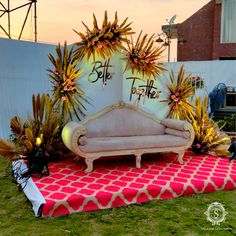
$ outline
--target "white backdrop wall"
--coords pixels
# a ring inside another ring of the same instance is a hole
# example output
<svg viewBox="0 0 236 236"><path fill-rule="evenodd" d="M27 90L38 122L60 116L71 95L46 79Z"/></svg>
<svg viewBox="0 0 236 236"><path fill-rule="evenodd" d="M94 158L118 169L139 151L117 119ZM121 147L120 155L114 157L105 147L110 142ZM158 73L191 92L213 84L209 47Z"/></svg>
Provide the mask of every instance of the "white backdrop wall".
<svg viewBox="0 0 236 236"><path fill-rule="evenodd" d="M205 88L208 93L212 91L215 86L219 83L225 83L226 86L232 86L236 87L236 60L216 60L212 61L196 61L180 62L176 62L166 63L168 71L173 70L176 75L182 64L185 64L185 68L186 74L190 74L194 76L197 75L204 79L205 84Z"/></svg>
<svg viewBox="0 0 236 236"><path fill-rule="evenodd" d="M229 60L227 61L200 61L178 62L167 63L165 64L167 71L157 78L153 85L154 88L151 89L151 93L153 93L155 98L148 98L145 96L140 96L139 106L143 109L149 112L153 113L160 119L164 118L168 114L169 110L167 103L161 101L166 99L168 93L165 84L170 82L169 79L169 73L172 69L176 78L180 68L184 63L185 69L185 75L190 74L193 76L200 76L204 81L205 87L202 89L196 89L196 96L208 96L209 94L218 83L225 83L226 86L232 86L236 87L236 60ZM146 82L141 81L136 79L134 83L134 88L133 92L137 92L131 96L133 97L130 101L130 96L133 79L128 79L130 75L129 73L125 73L123 83L123 97L124 101L132 103L137 105L139 95L137 94L143 88L145 89ZM155 96L155 92L158 93L159 91L159 96ZM141 78L141 76L135 75L135 77ZM144 90L144 95L148 92Z"/></svg>
<svg viewBox="0 0 236 236"><path fill-rule="evenodd" d="M46 93L50 92L50 84L46 69L52 66L47 56L50 53L55 54L55 45L42 44L29 42L5 39L0 39L0 138L8 138L10 133L9 122L13 116L18 115L24 119L31 113L31 98L33 93ZM79 67L83 70L83 74L79 80L81 87L93 105L87 105L87 109L86 114L92 114L106 106L121 100L138 105L143 109L149 112L156 114L158 118L162 119L166 116L169 110L166 102L160 102L166 99L167 93L165 84L169 82L168 77L168 73L172 68L176 76L179 69L183 63L179 62L173 63L166 63L166 67L168 71L164 73L152 84L137 79L129 78L132 77L142 78L140 75L132 75L130 71L123 74L124 66L124 62L119 54L115 54L108 60L99 60L95 64L91 61L88 63L82 63ZM197 61L195 62L185 62L186 73L190 73L194 76L197 75L204 79L206 87L203 91L199 91L199 95L207 95L218 83L222 82L229 86L236 86L236 61ZM102 80L106 77L106 73L112 76L110 80L107 80L105 86ZM143 92L142 97L139 92ZM107 66L104 67L105 62Z"/></svg>
<svg viewBox="0 0 236 236"><path fill-rule="evenodd" d="M48 54L51 53L55 55L55 45L42 44L30 42L5 39L0 39L0 138L8 138L10 134L9 121L13 116L17 115L24 119L32 112L32 107L31 103L32 99L32 94L43 93L50 93L51 88L51 84L49 81L47 69L52 66L48 58ZM112 76L112 79L107 81L105 86L103 86L102 79L101 77L95 82L98 73L100 72L104 74L105 70L104 67L97 68L101 65L98 63L93 73L91 73L95 65L91 63L81 64L80 67L83 71L83 75L79 81L81 87L93 105L87 105L87 109L86 114L91 114L112 103L115 103L122 100L122 64L119 56L114 55L110 59L109 66L110 64L109 72ZM88 81L88 76L93 83ZM102 67L104 63L102 60Z"/></svg>
<svg viewBox="0 0 236 236"><path fill-rule="evenodd" d="M120 54L113 54L111 58L105 60L101 58L97 58L94 64L92 57L87 63L85 59L79 66L82 69L83 73L79 81L83 90L88 98L92 105L86 105L87 111L84 112L88 115L92 114L111 104L116 103L122 100L122 87L123 79L122 66L122 62L120 59ZM107 77L111 79L106 80Z"/></svg>
<svg viewBox="0 0 236 236"><path fill-rule="evenodd" d="M10 132L9 127L9 121L13 116L18 115L23 118L26 118L31 111L31 97L33 93L47 92L50 88L46 70L49 65L47 57L48 53L53 51L55 46L53 45L41 44L29 42L5 39L0 39L0 137L8 137Z"/></svg>

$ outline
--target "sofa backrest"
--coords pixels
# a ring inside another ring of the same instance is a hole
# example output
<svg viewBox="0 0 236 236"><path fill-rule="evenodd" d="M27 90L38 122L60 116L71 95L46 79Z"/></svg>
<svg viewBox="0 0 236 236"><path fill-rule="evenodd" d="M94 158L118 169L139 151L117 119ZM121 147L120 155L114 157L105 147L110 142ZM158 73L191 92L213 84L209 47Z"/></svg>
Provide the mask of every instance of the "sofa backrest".
<svg viewBox="0 0 236 236"><path fill-rule="evenodd" d="M153 135L164 134L165 127L159 122L136 111L132 109L126 108L117 108L105 113L98 117L92 120L89 120L85 125L88 131L87 136L90 137L102 137L137 136Z"/></svg>

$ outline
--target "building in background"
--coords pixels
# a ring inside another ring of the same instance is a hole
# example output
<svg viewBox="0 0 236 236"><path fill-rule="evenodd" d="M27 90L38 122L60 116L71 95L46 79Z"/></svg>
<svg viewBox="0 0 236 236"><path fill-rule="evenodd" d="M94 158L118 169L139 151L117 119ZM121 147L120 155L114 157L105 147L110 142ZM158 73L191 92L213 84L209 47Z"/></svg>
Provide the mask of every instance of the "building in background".
<svg viewBox="0 0 236 236"><path fill-rule="evenodd" d="M177 49L177 61L190 61L213 60L225 60L236 59L236 0L212 0L183 22L179 24L167 25L162 25L162 30L171 38L178 38Z"/></svg>

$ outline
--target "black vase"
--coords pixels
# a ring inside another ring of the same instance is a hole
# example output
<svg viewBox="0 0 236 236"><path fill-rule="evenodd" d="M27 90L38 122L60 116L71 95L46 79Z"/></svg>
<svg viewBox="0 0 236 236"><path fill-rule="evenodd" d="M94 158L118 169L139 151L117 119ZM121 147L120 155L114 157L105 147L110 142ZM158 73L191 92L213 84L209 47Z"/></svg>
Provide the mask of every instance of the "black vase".
<svg viewBox="0 0 236 236"><path fill-rule="evenodd" d="M49 171L48 167L49 157L43 150L39 149L33 149L29 152L28 157L28 175L36 177L41 177L44 175L49 175Z"/></svg>
<svg viewBox="0 0 236 236"><path fill-rule="evenodd" d="M206 153L207 149L206 151L206 148L201 146L202 147L198 147L195 145L192 146L192 150L194 153L201 154Z"/></svg>

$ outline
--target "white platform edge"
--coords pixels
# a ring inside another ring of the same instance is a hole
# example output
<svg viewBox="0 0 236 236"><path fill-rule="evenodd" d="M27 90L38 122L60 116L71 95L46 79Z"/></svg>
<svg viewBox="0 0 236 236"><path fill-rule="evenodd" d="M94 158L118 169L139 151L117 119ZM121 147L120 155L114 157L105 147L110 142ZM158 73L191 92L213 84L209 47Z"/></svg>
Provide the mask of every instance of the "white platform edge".
<svg viewBox="0 0 236 236"><path fill-rule="evenodd" d="M33 211L35 215L35 216L40 217L42 205L46 203L45 199L44 198L37 187L33 181L31 177L27 180L27 184L25 185L17 174L19 174L23 172L23 171L27 169L26 165L22 160L19 160L12 162L13 176L17 182L21 185L22 188L24 193L30 202L31 202ZM19 173L17 173L17 168Z"/></svg>

